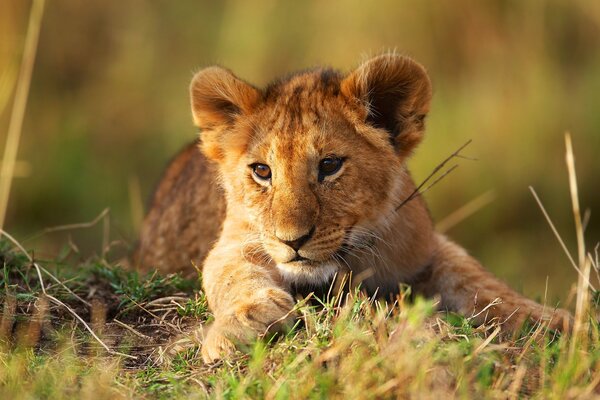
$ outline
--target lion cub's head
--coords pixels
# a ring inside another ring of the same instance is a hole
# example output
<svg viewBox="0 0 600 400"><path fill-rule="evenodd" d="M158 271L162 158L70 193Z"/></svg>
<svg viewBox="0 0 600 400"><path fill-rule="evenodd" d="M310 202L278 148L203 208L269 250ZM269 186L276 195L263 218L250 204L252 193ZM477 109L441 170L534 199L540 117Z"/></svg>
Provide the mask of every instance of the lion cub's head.
<svg viewBox="0 0 600 400"><path fill-rule="evenodd" d="M290 281L316 283L328 279L343 262L343 253L359 241L383 228L401 199L405 158L421 140L431 97L431 85L424 68L409 58L393 55L382 55L369 60L347 75L327 69L317 69L300 73L273 83L263 90L257 89L221 67L209 67L197 73L191 84L191 101L194 120L201 129L201 148L205 155L219 164L222 184L226 190L230 217L240 218L246 221L256 234L254 239Z"/></svg>

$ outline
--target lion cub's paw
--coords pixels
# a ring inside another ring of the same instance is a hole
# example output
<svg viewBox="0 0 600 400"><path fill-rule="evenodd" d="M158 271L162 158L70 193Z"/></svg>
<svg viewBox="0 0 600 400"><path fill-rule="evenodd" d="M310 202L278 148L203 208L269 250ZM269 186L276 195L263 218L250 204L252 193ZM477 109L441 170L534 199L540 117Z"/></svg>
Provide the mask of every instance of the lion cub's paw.
<svg viewBox="0 0 600 400"><path fill-rule="evenodd" d="M296 316L294 309L295 302L290 294L283 290L272 288L259 290L250 301L246 301L236 304L235 313L236 318L245 326L253 330L255 334L261 336L271 332L284 330L290 327Z"/></svg>
<svg viewBox="0 0 600 400"><path fill-rule="evenodd" d="M214 324L208 331L202 345L202 356L205 362L209 363L231 355L235 350L235 344L246 344L257 338L271 332L283 331L291 326L296 316L294 309L295 303L291 295L283 290L274 288L260 289L252 298L246 299L235 304L232 314L225 316L217 316Z"/></svg>
<svg viewBox="0 0 600 400"><path fill-rule="evenodd" d="M161 365L169 365L173 360L178 355L200 346L203 340L205 328L201 326L199 328L176 337L169 342L162 346L160 346L152 357L156 364Z"/></svg>
<svg viewBox="0 0 600 400"><path fill-rule="evenodd" d="M215 325L209 329L207 334L203 341L201 350L202 358L205 363L212 363L222 358L230 356L235 350L235 345L227 338L227 334L225 330L219 328L219 326Z"/></svg>

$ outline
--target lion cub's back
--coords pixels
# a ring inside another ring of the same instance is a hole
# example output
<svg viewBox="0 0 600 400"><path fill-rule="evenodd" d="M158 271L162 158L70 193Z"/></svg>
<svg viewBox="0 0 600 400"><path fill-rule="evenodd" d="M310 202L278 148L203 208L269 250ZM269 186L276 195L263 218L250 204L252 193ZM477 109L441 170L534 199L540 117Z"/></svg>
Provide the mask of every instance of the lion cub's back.
<svg viewBox="0 0 600 400"><path fill-rule="evenodd" d="M138 247L135 252L133 262L138 269L145 270L156 268L164 273L183 271L187 273L194 273L193 262L200 267L212 245L218 237L225 214L225 200L221 189L216 182L216 168L201 154L196 143L190 143L170 163L156 189L142 225Z"/></svg>

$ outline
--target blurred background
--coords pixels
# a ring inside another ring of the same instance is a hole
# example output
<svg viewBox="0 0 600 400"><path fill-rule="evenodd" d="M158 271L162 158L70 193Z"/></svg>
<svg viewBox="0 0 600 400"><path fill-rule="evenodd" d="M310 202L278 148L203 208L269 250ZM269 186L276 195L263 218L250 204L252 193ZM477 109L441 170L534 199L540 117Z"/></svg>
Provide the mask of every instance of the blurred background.
<svg viewBox="0 0 600 400"><path fill-rule="evenodd" d="M410 162L416 181L422 181L439 162L471 138L473 142L463 153L478 161L459 160L460 167L425 194L435 219L488 268L528 295L542 300L547 286L548 300L565 299L576 276L529 191L531 184L537 191L570 249L575 253L575 235L564 156L564 132L573 134L582 208L591 211L586 233L589 250L600 240L600 162L600 2L594 0L432 1L300 1L168 1L90 2L63 0L46 4L5 228L41 258L54 256L71 241L84 257L101 252L103 224L85 229L36 235L47 227L91 221L106 208L110 208L110 240L115 242L113 258L134 244L147 199L170 157L197 134L190 117L187 88L193 72L214 62L229 67L241 77L260 86L279 75L309 66L326 65L348 71L366 56L390 49L412 56L428 68L435 89L425 142ZM1 0L0 5L0 151L4 145L31 3L24 0ZM446 218L470 203L478 211L454 224Z"/></svg>

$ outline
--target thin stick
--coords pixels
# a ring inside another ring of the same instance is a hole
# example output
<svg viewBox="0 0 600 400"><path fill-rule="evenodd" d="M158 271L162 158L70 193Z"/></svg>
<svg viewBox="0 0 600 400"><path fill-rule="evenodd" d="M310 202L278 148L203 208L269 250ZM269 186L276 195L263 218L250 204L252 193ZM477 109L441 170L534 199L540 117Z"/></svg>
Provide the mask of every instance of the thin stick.
<svg viewBox="0 0 600 400"><path fill-rule="evenodd" d="M583 268L586 256L585 249L584 232L580 210L577 181L575 167L575 162L573 152L571 137L568 131L565 135L566 153L566 162L568 170L570 191L575 224L577 241L578 247L579 267Z"/></svg>
<svg viewBox="0 0 600 400"><path fill-rule="evenodd" d="M0 229L0 234L4 236L16 246L18 247L21 252L25 255L32 264L36 270L43 294L47 295L41 272L41 268L38 264L33 261L33 259L26 250L22 247L18 241L4 230Z"/></svg>
<svg viewBox="0 0 600 400"><path fill-rule="evenodd" d="M90 228L93 227L103 218L110 212L110 208L105 208L102 212L91 221L90 222L78 223L69 224L56 226L43 229L42 231L28 238L24 241L32 240L41 236L45 234L60 231L80 229Z"/></svg>
<svg viewBox="0 0 600 400"><path fill-rule="evenodd" d="M584 277L582 272L575 262L561 237L542 203L534 189L530 186L529 188L537 203L546 219L554 234L568 258L570 262L574 269L578 272L579 276ZM588 283L593 290L595 290L594 286L588 281Z"/></svg>
<svg viewBox="0 0 600 400"><path fill-rule="evenodd" d="M146 306L162 305L166 303L169 304L175 305L181 307L181 304L177 303L177 301L185 302L191 299L188 299L190 298L179 296L168 296L166 297L158 298L146 303Z"/></svg>
<svg viewBox="0 0 600 400"><path fill-rule="evenodd" d="M118 352L110 349L94 332L91 328L75 311L66 304L51 295L45 294L47 298L54 302L54 303L63 307L73 315L86 329L92 336L109 354L116 355L132 359L137 359L137 357L123 353Z"/></svg>
<svg viewBox="0 0 600 400"><path fill-rule="evenodd" d="M426 178L426 179L419 184L412 193L397 206L395 210L397 211L408 202L421 195L446 176L455 169L457 168L457 165L453 166L424 190L422 192L421 190L425 184L437 174L448 162L454 158L459 158L470 159L470 158L460 155L460 152L469 145L473 141L470 138L467 142L460 147L444 160L434 168L434 169Z"/></svg>
<svg viewBox="0 0 600 400"><path fill-rule="evenodd" d="M485 341L478 346L473 352L470 357L473 358L488 346L495 337L499 334L501 330L501 326L497 326L495 330L487 337Z"/></svg>
<svg viewBox="0 0 600 400"><path fill-rule="evenodd" d="M115 319L112 321L136 335L147 340L151 340L152 338L148 336L143 334L132 327L124 323L119 320Z"/></svg>
<svg viewBox="0 0 600 400"><path fill-rule="evenodd" d="M5 219L15 166L24 117L35 59L44 7L45 0L35 0L32 4L28 25L22 62L13 104L0 174L0 229L4 227Z"/></svg>
<svg viewBox="0 0 600 400"><path fill-rule="evenodd" d="M569 132L565 132L565 142L566 150L565 159L567 166L569 178L569 184L573 214L575 225L578 251L579 267L583 272L582 279L579 280L577 290L575 318L573 329L573 335L574 339L570 343L569 352L570 360L574 356L578 344L583 344L577 342L584 341L587 334L579 337L579 332L587 332L586 323L587 315L588 299L590 283L589 279L590 275L591 265L586 259L584 235L584 230L581 217L574 157L571 137Z"/></svg>
<svg viewBox="0 0 600 400"><path fill-rule="evenodd" d="M449 174L459 167L459 165L455 164L447 170L424 189L418 193L416 197L421 195L425 193L442 179Z"/></svg>
<svg viewBox="0 0 600 400"><path fill-rule="evenodd" d="M158 321L159 321L159 325L165 324L171 328L177 331L182 332L180 328L180 327L177 326L166 321L160 317L156 314L150 311L141 304L135 301L135 300L128 296L128 300L130 300L133 304L141 309L150 315Z"/></svg>

